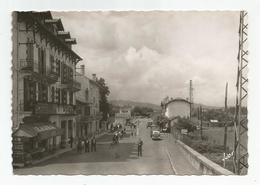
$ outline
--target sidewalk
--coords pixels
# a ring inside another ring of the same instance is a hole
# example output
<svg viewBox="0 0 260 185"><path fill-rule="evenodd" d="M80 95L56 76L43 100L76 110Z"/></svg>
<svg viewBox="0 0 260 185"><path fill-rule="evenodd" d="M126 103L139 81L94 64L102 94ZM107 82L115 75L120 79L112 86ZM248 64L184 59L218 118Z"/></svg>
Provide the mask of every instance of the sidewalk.
<svg viewBox="0 0 260 185"><path fill-rule="evenodd" d="M63 148L65 149L60 149L53 154L46 156L40 159L36 159L32 161L32 165L35 165L43 162L52 158L58 157L59 156L72 150L76 148L76 147L75 143L74 145L71 149L71 147ZM99 134L95 136L96 138L97 139L101 137L107 133L107 131L104 132Z"/></svg>
<svg viewBox="0 0 260 185"><path fill-rule="evenodd" d="M202 172L198 171L184 155L182 151L181 149L180 151L179 145L175 142L176 140L172 134L168 134L168 142L167 146L169 154L176 171L176 175L202 175Z"/></svg>

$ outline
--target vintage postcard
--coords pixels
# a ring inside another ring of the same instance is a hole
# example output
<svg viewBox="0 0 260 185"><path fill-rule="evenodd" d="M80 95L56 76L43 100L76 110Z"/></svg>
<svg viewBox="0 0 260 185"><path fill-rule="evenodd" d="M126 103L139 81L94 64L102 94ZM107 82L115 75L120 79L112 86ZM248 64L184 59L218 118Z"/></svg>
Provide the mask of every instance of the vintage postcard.
<svg viewBox="0 0 260 185"><path fill-rule="evenodd" d="M244 11L77 11L56 12L52 11L13 11L12 16L12 165L14 175L246 175L248 171L247 98L248 66L248 13Z"/></svg>

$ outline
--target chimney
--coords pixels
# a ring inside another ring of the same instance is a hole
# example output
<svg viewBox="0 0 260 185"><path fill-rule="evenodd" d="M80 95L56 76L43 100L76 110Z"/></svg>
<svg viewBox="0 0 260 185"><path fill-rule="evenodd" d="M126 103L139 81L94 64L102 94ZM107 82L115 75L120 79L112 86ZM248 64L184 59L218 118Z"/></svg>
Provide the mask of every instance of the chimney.
<svg viewBox="0 0 260 185"><path fill-rule="evenodd" d="M97 80L96 74L92 74L92 78L94 81L98 81Z"/></svg>
<svg viewBox="0 0 260 185"><path fill-rule="evenodd" d="M80 65L80 71L81 75L83 75L84 77L85 73L85 65Z"/></svg>

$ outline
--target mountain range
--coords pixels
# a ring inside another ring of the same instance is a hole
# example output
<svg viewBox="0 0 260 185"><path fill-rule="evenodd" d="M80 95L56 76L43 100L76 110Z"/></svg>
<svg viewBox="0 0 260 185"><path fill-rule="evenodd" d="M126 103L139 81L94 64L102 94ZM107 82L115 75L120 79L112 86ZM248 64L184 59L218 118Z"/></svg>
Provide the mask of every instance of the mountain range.
<svg viewBox="0 0 260 185"><path fill-rule="evenodd" d="M136 106L141 107L145 107L152 108L154 110L159 110L161 109L160 105L153 104L151 103L143 102L139 102L127 100L110 100L109 103L113 104L111 105L120 106L129 106L133 107Z"/></svg>
<svg viewBox="0 0 260 185"><path fill-rule="evenodd" d="M144 102L139 102L127 100L110 100L109 103L113 104L111 105L120 106L128 106L135 107L133 106L146 107L151 108L155 110L160 110L161 108L159 104L158 105L156 104ZM196 109L200 106L202 106L202 108L209 109L218 109L223 107L214 106L210 106L196 103L194 103L194 108Z"/></svg>

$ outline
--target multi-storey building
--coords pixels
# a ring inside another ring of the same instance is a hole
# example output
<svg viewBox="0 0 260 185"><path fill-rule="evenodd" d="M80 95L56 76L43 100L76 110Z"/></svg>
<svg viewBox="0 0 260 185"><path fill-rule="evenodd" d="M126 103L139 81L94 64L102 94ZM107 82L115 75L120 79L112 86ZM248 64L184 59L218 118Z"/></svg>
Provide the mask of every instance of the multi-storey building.
<svg viewBox="0 0 260 185"><path fill-rule="evenodd" d="M75 92L80 90L80 83L75 81L76 65L81 59L72 49L72 45L76 43L76 39L71 37L69 32L65 31L62 23L60 19L53 19L51 12L13 12L13 92L13 130L14 142L20 143L20 148L24 148L26 152L41 150L42 151L51 151L67 144L71 136L75 138L76 132L76 125Z"/></svg>
<svg viewBox="0 0 260 185"><path fill-rule="evenodd" d="M84 68L83 66L83 70L79 73L76 74L77 81L80 82L81 86L81 90L76 93L76 101L78 113L77 121L78 129L78 136L81 137L90 137L94 135L99 132L102 127L101 126L102 113L100 111L100 86L97 82L96 80L97 80L95 75L93 75L92 79L89 78L85 76Z"/></svg>

